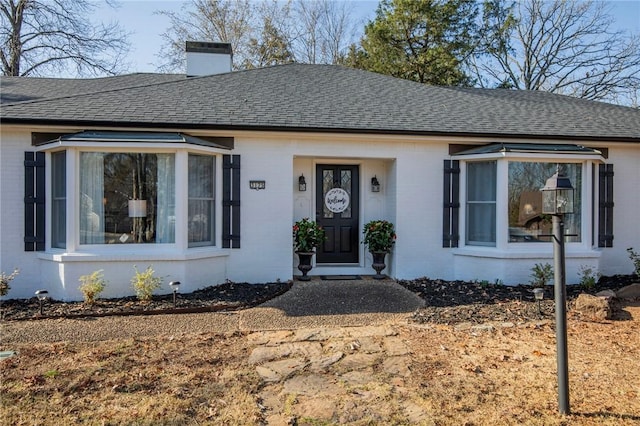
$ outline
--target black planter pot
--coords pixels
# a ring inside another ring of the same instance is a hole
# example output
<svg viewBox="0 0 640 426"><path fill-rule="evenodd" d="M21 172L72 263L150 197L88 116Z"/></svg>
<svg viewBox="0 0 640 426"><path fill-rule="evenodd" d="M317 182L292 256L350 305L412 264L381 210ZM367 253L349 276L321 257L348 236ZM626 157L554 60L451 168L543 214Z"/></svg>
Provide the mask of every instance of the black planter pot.
<svg viewBox="0 0 640 426"><path fill-rule="evenodd" d="M385 259L387 252L371 252L373 259L372 267L376 271L376 275L373 276L374 279L383 279L387 277L380 272L386 268Z"/></svg>
<svg viewBox="0 0 640 426"><path fill-rule="evenodd" d="M303 275L298 277L298 280L303 281L310 281L310 277L306 275L312 268L312 258L314 254L313 252L297 252L299 259L298 269L302 272Z"/></svg>

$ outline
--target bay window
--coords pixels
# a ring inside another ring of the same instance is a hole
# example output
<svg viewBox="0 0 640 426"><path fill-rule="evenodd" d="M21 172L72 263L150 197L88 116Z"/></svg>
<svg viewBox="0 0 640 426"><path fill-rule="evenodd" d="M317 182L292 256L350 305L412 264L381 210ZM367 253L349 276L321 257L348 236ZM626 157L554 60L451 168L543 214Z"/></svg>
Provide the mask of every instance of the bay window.
<svg viewBox="0 0 640 426"><path fill-rule="evenodd" d="M593 165L604 162L603 154L598 150L577 145L497 143L463 150L456 153L453 158L461 163L464 181L462 191L464 226L464 241L466 246L495 247L500 251L507 249L509 244L520 244L521 249L542 242L551 242L551 217L542 213L542 186L557 170L569 178L574 188L574 213L564 216L567 243L591 244L594 240L595 223L602 220L607 211L598 213L596 196L598 185L602 194L602 173L598 174L598 169Z"/></svg>
<svg viewBox="0 0 640 426"><path fill-rule="evenodd" d="M234 175L221 173L221 187L239 188L239 156L226 154L233 149L234 139L230 137L209 136L197 137L182 133L160 132L86 131L55 136L49 133L33 133L32 138L39 151L25 151L25 251L43 251L54 249L52 255L80 259L74 256L76 252L93 256L127 256L131 254L147 256L184 256L183 250L192 247L215 247L216 243L218 188L216 162L229 160ZM224 217L239 216L239 193L227 196L224 191L221 203ZM222 220L221 233L239 241L239 220L234 223L234 236ZM191 253L197 257L226 255L216 251L198 250ZM127 250L117 249L126 246Z"/></svg>
<svg viewBox="0 0 640 426"><path fill-rule="evenodd" d="M178 247L215 246L216 212L216 155L179 151L166 153L158 152L120 152L78 151L70 150L51 152L50 197L50 222L51 248L74 250L89 246L150 245L174 245ZM77 182L66 182L69 173L78 177ZM70 205L77 212L73 214L67 214ZM70 245L67 240L67 233L74 243ZM178 170L184 177L176 178ZM176 205L184 206L179 212ZM71 198L67 192L74 190ZM181 223L177 221L179 217L183 218Z"/></svg>

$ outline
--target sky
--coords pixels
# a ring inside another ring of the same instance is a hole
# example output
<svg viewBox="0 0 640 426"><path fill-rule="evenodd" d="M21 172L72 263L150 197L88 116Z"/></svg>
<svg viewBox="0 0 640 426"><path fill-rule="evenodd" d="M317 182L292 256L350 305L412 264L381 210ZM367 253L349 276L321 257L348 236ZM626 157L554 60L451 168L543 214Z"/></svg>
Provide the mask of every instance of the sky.
<svg viewBox="0 0 640 426"><path fill-rule="evenodd" d="M103 21L119 21L125 30L130 32L131 50L127 59L130 64L129 72L157 72L156 66L160 62L157 56L163 42L161 35L169 27L170 23L168 17L155 13L159 10L179 11L185 2L177 0L120 0L118 9L114 10L104 7L97 10L95 19ZM611 6L616 28L631 31L636 33L640 32L640 0L618 0L609 2ZM353 4L354 12L365 23L374 17L378 1L374 0L342 0Z"/></svg>

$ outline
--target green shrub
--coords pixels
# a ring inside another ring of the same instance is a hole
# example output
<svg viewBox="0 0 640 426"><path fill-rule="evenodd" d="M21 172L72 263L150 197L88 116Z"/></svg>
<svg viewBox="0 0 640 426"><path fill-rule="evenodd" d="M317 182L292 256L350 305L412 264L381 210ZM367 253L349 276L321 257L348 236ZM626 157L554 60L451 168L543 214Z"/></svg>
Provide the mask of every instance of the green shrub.
<svg viewBox="0 0 640 426"><path fill-rule="evenodd" d="M85 303L92 305L95 303L95 300L99 295L105 289L107 282L104 278L103 274L103 270L98 270L88 275L84 275L79 278L80 283L82 284L78 287L83 294Z"/></svg>
<svg viewBox="0 0 640 426"><path fill-rule="evenodd" d="M636 253L633 249L632 247L631 247L626 250L629 252L629 257L632 261L634 266L634 271L637 276L640 276L640 254Z"/></svg>
<svg viewBox="0 0 640 426"><path fill-rule="evenodd" d="M139 300L146 301L150 301L152 298L154 290L160 288L162 282L162 278L154 276L155 272L150 265L144 272L139 272L134 264L135 274L131 281L133 287Z"/></svg>
<svg viewBox="0 0 640 426"><path fill-rule="evenodd" d="M0 272L0 296L4 296L8 294L9 290L11 289L10 284L10 283L19 273L19 269L15 268L13 272L10 274L5 274L5 272Z"/></svg>
<svg viewBox="0 0 640 426"><path fill-rule="evenodd" d="M536 263L531 269L532 273L531 274L532 280L530 283L535 287L541 288L547 285L547 284L553 277L553 271L552 267L549 263L541 264Z"/></svg>
<svg viewBox="0 0 640 426"><path fill-rule="evenodd" d="M599 273L594 271L594 269L586 265L582 265L580 269L580 274L579 272L580 280L580 284L583 289L588 290L595 288L597 282L600 277Z"/></svg>

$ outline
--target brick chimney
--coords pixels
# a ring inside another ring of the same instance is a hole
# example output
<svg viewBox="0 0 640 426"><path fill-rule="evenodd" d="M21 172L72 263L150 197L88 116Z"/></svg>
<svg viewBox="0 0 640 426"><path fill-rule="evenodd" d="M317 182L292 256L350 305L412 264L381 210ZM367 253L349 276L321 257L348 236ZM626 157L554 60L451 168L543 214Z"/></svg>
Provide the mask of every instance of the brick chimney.
<svg viewBox="0 0 640 426"><path fill-rule="evenodd" d="M188 77L195 76L202 76L226 73L231 72L232 68L232 51L230 43L207 42L186 41L186 54L187 68L186 73Z"/></svg>

